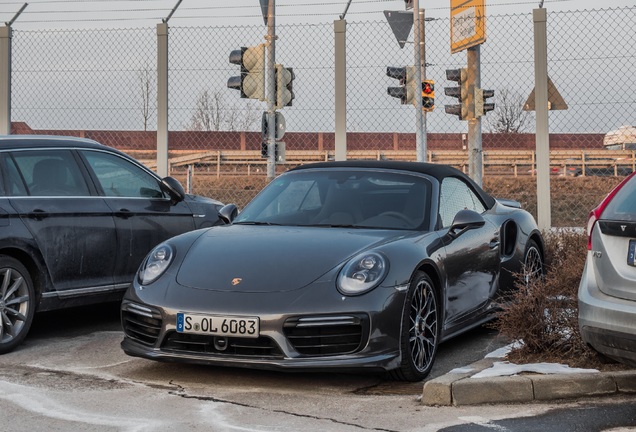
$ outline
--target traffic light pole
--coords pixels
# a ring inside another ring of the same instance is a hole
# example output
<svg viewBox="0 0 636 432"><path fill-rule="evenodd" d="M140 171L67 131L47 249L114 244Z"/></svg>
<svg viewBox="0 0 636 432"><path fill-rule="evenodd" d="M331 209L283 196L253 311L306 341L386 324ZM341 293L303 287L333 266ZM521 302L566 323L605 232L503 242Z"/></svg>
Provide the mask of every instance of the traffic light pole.
<svg viewBox="0 0 636 432"><path fill-rule="evenodd" d="M414 40L414 52L415 74L416 85L415 89L416 125L416 157L418 162L422 162L426 161L427 144L426 141L426 117L423 112L422 95L422 82L425 77L425 54L421 55L425 51L424 34L425 36L424 21L424 10L420 10L419 5L419 0L413 0Z"/></svg>
<svg viewBox="0 0 636 432"><path fill-rule="evenodd" d="M470 116L468 122L468 142L469 176L480 186L482 186L483 161L482 156L482 123L481 116L474 115L474 89L481 88L480 71L480 44L467 49L467 61L469 92L469 98L473 98L473 112Z"/></svg>
<svg viewBox="0 0 636 432"><path fill-rule="evenodd" d="M275 0L269 0L267 21L268 31L267 37L268 41L267 50L267 84L266 88L267 92L267 120L268 128L267 147L268 151L267 164L267 178L270 180L274 178L276 174L276 157L275 153L276 143L276 122L275 118L276 92L275 84L276 80L275 67L275 42L276 38L275 31Z"/></svg>

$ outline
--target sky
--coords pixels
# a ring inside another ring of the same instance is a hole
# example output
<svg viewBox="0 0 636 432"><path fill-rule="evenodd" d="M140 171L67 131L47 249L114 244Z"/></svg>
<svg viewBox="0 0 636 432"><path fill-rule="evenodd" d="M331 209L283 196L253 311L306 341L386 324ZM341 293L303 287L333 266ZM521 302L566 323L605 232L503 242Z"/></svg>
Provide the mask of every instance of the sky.
<svg viewBox="0 0 636 432"><path fill-rule="evenodd" d="M81 28L137 28L155 25L168 16L180 0L26 0L0 0L0 23L6 23L13 19L24 4L29 4L13 24L13 28L23 30ZM168 22L172 26L178 26L253 25L263 22L259 0L183 0ZM276 5L277 25L305 23L319 23L332 22L345 12L348 0L277 0ZM384 20L383 10L404 10L404 0L352 0L346 14L347 22ZM549 12L634 6L632 0L544 0L543 5ZM486 0L486 12L490 15L529 13L539 6L540 0ZM449 18L450 0L419 0L419 7L425 9L427 18Z"/></svg>
<svg viewBox="0 0 636 432"><path fill-rule="evenodd" d="M180 0L25 0L29 4L12 25L14 32L13 120L27 121L37 128L64 129L82 127L91 129L138 128L138 118L127 114L137 109L137 71L147 64L155 65L156 41L155 26L167 17ZM634 124L633 73L633 34L612 33L609 28L632 25L634 0L544 0L543 6L550 12L585 10L589 12L551 18L557 37L551 39L551 78L571 108L551 114L550 127L553 132L606 132L625 124ZM186 127L201 89L221 90L237 108L247 104L226 87L228 77L236 75L237 68L227 61L230 50L262 42L267 30L264 25L259 0L182 0L170 20L172 75L170 122L175 129ZM352 0L347 12L348 93L348 131L412 131L412 106L402 106L387 94L387 87L397 84L385 75L386 67L412 64L413 47L400 50L382 11L404 11L404 0ZM294 104L284 112L289 130L320 131L333 129L333 91L316 92L315 88L331 87L332 22L344 13L348 0L276 0L277 26L289 26L277 31L276 60L295 70ZM492 19L485 50L482 54L482 83L487 90L512 88L525 99L533 87L533 67L526 61L532 58L532 10L538 7L540 0L486 0L486 15ZM460 67L465 54L450 55L447 40L451 0L418 0L427 17L440 19L430 24L431 36L427 38L428 78L446 84L444 69ZM430 132L463 131L466 125L443 112L443 105L456 101L439 92L435 99L439 109L427 117ZM25 3L21 0L0 0L0 25L12 19ZM580 92L580 82L611 83ZM378 39L372 55L367 55L370 35ZM73 32L66 29L109 29L102 32ZM107 49L94 49L110 37ZM631 7L631 14L621 14L620 8ZM593 14L600 9L612 9L610 13ZM565 22L569 25L559 28L556 24ZM308 42L312 50L301 48ZM84 117L79 119L78 104ZM69 79L78 84L68 86Z"/></svg>

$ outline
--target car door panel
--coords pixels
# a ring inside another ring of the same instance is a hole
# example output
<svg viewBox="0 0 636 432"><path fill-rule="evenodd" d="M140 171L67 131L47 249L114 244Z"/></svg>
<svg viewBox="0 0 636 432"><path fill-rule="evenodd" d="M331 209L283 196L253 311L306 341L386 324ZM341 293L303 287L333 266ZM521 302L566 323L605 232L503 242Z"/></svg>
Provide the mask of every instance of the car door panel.
<svg viewBox="0 0 636 432"><path fill-rule="evenodd" d="M100 290L113 285L112 272L114 268L116 252L115 226L110 209L101 197L91 196L89 186L71 150L54 149L15 152L5 160L9 177L20 174L21 178L14 178L14 182L27 184L28 191L21 192L20 188L15 188L15 196L10 196L10 203L32 235L41 252L54 287L58 291L96 289Z"/></svg>
<svg viewBox="0 0 636 432"><path fill-rule="evenodd" d="M457 238L445 237L446 243L445 247L446 253L445 265L448 278L448 284L446 293L447 311L447 323L467 318L471 313L479 311L493 299L497 286L500 260L499 245L494 239L498 237L498 231L492 223L486 221L485 226L466 231Z"/></svg>
<svg viewBox="0 0 636 432"><path fill-rule="evenodd" d="M117 231L117 241L119 245L118 257L113 276L116 284L130 282L147 253L156 245L169 238L195 228L192 210L183 202L173 205L168 197L161 190L158 177L130 161L119 156L96 151L83 151L82 155L93 176L95 182L112 214Z"/></svg>
<svg viewBox="0 0 636 432"><path fill-rule="evenodd" d="M172 206L169 199L151 199L117 198L110 197L105 199L112 212L117 230L118 241L121 245L120 258L117 263L114 274L115 283L130 282L142 261L154 246L169 238L194 228L194 220L191 212L187 205L182 202Z"/></svg>
<svg viewBox="0 0 636 432"><path fill-rule="evenodd" d="M475 315L480 315L485 307L490 304L497 288L500 263L499 230L488 218L487 208L469 184L456 177L443 178L440 188L439 209L438 216L446 232L443 236L447 257L445 261L447 278L446 299L446 326L451 327L458 322L471 319ZM453 234L448 230L454 222L457 214L463 210L470 210L483 216L484 225L471 227L460 234Z"/></svg>

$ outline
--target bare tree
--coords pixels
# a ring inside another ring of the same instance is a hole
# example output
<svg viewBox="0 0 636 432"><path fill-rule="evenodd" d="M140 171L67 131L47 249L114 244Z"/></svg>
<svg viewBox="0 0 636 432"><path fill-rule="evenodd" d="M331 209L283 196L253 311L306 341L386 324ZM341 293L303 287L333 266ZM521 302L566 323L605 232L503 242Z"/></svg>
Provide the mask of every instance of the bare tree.
<svg viewBox="0 0 636 432"><path fill-rule="evenodd" d="M229 106L221 92L216 92L211 94L205 89L198 97L196 107L189 124L186 130L201 131L218 131L222 130L239 131L255 131L261 118L257 104L251 100L245 101Z"/></svg>
<svg viewBox="0 0 636 432"><path fill-rule="evenodd" d="M189 130L202 131L220 131L223 125L223 116L222 111L225 104L222 94L219 92L213 93L211 96L208 90L204 90L198 98L195 111L191 119Z"/></svg>
<svg viewBox="0 0 636 432"><path fill-rule="evenodd" d="M151 101L156 99L152 99L152 89L154 88L153 81L153 75L147 62L143 68L137 71L141 94L142 108L142 114L144 129L145 132L148 126L148 122L151 114L151 110L155 108L151 106Z"/></svg>
<svg viewBox="0 0 636 432"><path fill-rule="evenodd" d="M245 107L239 110L240 116L239 115L238 130L241 131L254 131L260 124L262 114L259 109L258 104L252 101L248 101Z"/></svg>
<svg viewBox="0 0 636 432"><path fill-rule="evenodd" d="M532 112L523 110L525 100L522 95L509 89L497 90L495 98L495 109L485 117L490 132L501 133L518 133L527 131L532 122Z"/></svg>

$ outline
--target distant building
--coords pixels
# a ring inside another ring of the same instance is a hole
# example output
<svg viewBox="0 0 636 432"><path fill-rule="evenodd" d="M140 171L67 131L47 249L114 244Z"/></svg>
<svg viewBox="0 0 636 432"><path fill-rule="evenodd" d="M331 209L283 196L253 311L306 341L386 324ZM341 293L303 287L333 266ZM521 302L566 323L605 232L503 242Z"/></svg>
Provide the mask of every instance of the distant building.
<svg viewBox="0 0 636 432"><path fill-rule="evenodd" d="M621 126L616 130L608 132L604 137L603 142L604 147L609 150L636 150L636 126Z"/></svg>

